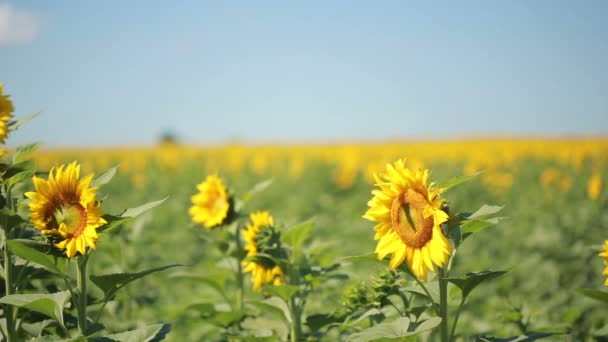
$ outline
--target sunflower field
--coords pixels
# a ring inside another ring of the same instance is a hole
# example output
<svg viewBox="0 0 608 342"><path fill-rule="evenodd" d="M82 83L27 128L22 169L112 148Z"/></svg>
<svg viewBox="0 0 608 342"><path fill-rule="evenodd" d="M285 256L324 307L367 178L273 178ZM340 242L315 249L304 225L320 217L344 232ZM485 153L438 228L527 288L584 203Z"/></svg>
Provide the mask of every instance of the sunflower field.
<svg viewBox="0 0 608 342"><path fill-rule="evenodd" d="M4 340L67 341L371 341L603 341L608 339L608 196L606 192L608 140L601 137L551 138L503 138L339 144L187 146L168 141L155 146L72 149L51 149L38 142L18 147L9 145L12 130L27 130L27 121L36 118L16 115L11 98L0 89L0 143L7 144L2 151L0 211L2 250L1 334Z"/></svg>

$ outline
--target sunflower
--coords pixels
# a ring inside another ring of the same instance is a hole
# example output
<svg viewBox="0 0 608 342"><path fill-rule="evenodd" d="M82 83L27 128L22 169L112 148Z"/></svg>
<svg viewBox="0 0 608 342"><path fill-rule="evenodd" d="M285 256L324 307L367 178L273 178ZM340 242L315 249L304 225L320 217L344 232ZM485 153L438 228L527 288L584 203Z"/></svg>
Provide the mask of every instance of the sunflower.
<svg viewBox="0 0 608 342"><path fill-rule="evenodd" d="M603 251L598 255L604 258L604 264L605 268L602 274L608 276L608 240L607 240L604 242ZM608 286L608 278L607 278L604 283L605 286Z"/></svg>
<svg viewBox="0 0 608 342"><path fill-rule="evenodd" d="M80 179L80 167L76 161L66 166L64 165L51 169L48 180L34 176L33 180L36 190L35 192L26 192L25 196L32 200L29 204L30 213L29 217L35 228L54 241L59 241L53 244L61 250L65 250L65 254L70 258L74 257L77 252L84 256L87 246L94 249L98 236L96 229L106 223L99 208L99 203L96 199L95 187L89 187L92 179L92 174Z"/></svg>
<svg viewBox="0 0 608 342"><path fill-rule="evenodd" d="M433 189L433 183L427 185L429 170L413 172L406 168L402 159L390 164L386 164L387 172L381 175L374 175L378 188L372 191L373 197L368 203L369 208L363 217L367 219L379 223L373 228L376 232L374 239L379 241L375 251L379 260L391 254L389 269L395 269L405 261L416 276L425 281L427 280L427 268L434 272L434 264L442 268L450 254L450 245L443 233L440 225L448 220L448 215L441 209L444 199L437 197L442 189Z"/></svg>
<svg viewBox="0 0 608 342"><path fill-rule="evenodd" d="M0 143L5 143L5 140L8 135L9 128L8 121L13 118L12 113L14 110L13 104L8 95L3 95L3 85L4 84L0 83Z"/></svg>
<svg viewBox="0 0 608 342"><path fill-rule="evenodd" d="M193 222L203 224L205 228L210 229L223 223L227 217L230 208L230 204L226 189L221 179L216 175L209 175L203 182L197 185L198 193L191 197L193 205L189 210L189 213L192 217Z"/></svg>
<svg viewBox="0 0 608 342"><path fill-rule="evenodd" d="M273 225L273 217L266 211L255 212L250 214L250 221L246 225L246 229L242 231L245 242L244 248L247 253L247 257L258 257L255 261L247 260L242 262L245 272L251 272L254 289L258 290L265 284L281 285L284 280L284 275L280 266L272 259L284 257L284 253L281 247L280 240L280 234ZM260 255L261 254L271 256L272 258Z"/></svg>

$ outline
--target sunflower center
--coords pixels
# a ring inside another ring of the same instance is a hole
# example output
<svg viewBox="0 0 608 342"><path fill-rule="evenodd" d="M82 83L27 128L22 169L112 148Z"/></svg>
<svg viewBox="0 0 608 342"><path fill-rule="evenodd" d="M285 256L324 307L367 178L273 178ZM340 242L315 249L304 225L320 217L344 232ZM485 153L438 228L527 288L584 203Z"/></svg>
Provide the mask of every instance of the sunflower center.
<svg viewBox="0 0 608 342"><path fill-rule="evenodd" d="M68 236L79 236L82 232L86 226L87 220L87 215L85 209L78 203L67 203L59 206L53 213L53 220L57 228L64 224L66 228L66 232Z"/></svg>
<svg viewBox="0 0 608 342"><path fill-rule="evenodd" d="M424 210L428 203L423 195L412 189L408 189L406 192L396 197L392 204L391 213L392 228L399 236L406 245L415 248L419 248L425 245L432 237L432 233L434 224L434 220L432 215L426 218L424 216Z"/></svg>

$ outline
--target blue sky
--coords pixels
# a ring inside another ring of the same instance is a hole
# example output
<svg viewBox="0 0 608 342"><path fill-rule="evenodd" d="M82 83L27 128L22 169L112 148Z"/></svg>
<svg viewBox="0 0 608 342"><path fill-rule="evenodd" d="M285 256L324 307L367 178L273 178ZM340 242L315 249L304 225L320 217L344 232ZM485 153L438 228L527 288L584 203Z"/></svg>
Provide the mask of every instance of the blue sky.
<svg viewBox="0 0 608 342"><path fill-rule="evenodd" d="M48 145L107 145L155 143L162 131L174 131L184 142L213 143L228 141L345 141L500 135L521 135L608 134L608 1L594 1L342 1L0 1L0 80L15 102L17 116L41 110L42 115L13 134L9 142L15 144L41 140Z"/></svg>

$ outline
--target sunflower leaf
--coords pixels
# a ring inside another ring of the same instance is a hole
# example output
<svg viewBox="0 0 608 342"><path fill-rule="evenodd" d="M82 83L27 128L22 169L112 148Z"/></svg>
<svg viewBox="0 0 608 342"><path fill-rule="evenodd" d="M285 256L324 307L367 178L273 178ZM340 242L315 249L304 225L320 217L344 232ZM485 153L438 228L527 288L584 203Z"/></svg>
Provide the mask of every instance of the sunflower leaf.
<svg viewBox="0 0 608 342"><path fill-rule="evenodd" d="M582 288L584 289L579 289L576 291L590 298L607 303L608 303L608 292L603 291L599 290L590 289L586 289Z"/></svg>
<svg viewBox="0 0 608 342"><path fill-rule="evenodd" d="M171 330L171 325L166 323L160 324L151 325L141 328L120 333L105 335L106 331L100 332L92 336L88 338L100 339L104 340L108 339L112 341L131 342L155 342L164 340L166 336Z"/></svg>
<svg viewBox="0 0 608 342"><path fill-rule="evenodd" d="M410 331L409 329L411 325L410 319L405 317L401 317L390 323L384 322L363 330L350 336L347 341L354 341L352 342L381 340L386 341L394 340L398 341L409 340L403 338L417 335L425 331L432 329L441 323L441 317L432 317L417 325L416 328Z"/></svg>
<svg viewBox="0 0 608 342"><path fill-rule="evenodd" d="M40 142L36 142L34 143L18 146L13 157L13 161L14 163L18 163L24 161L43 144Z"/></svg>
<svg viewBox="0 0 608 342"><path fill-rule="evenodd" d="M99 174L94 177L90 184L91 187L96 187L98 188L110 182L111 180L115 175L117 171L118 166L115 166Z"/></svg>
<svg viewBox="0 0 608 342"><path fill-rule="evenodd" d="M113 215L107 214L103 216L107 223L101 227L97 228L97 232L101 233L115 229L122 224L159 205L168 199L168 197L164 197L166 198L156 201L150 202L135 208L130 208L125 210L122 214L118 215Z"/></svg>
<svg viewBox="0 0 608 342"><path fill-rule="evenodd" d="M48 250L50 245L30 240L8 240L7 243L12 253L17 256L23 259L42 266L51 272L64 277L66 276L69 264L69 259L51 255L43 250Z"/></svg>
<svg viewBox="0 0 608 342"><path fill-rule="evenodd" d="M278 286L265 286L262 291L269 293L269 294L280 298L287 302L298 292L298 288L297 286L289 285L282 285Z"/></svg>
<svg viewBox="0 0 608 342"><path fill-rule="evenodd" d="M483 206L476 211L470 215L466 217L466 219L471 220L478 219L482 217L495 214L502 210L505 206L488 205L484 204Z"/></svg>
<svg viewBox="0 0 608 342"><path fill-rule="evenodd" d="M508 270L494 271L489 270L487 271L478 272L472 273L474 272L468 273L462 277L454 277L446 278L447 280L457 286L461 291L463 298L466 298L472 291L476 287L483 282L497 277L502 275L508 272Z"/></svg>
<svg viewBox="0 0 608 342"><path fill-rule="evenodd" d="M112 274L97 276L91 275L90 279L99 289L103 291L105 300L111 298L116 292L129 283L153 273L175 267L184 266L180 264L174 264L158 267L135 273L124 273Z"/></svg>
<svg viewBox="0 0 608 342"><path fill-rule="evenodd" d="M0 303L3 303L41 313L54 319L63 325L64 324L63 315L63 309L69 300L70 296L69 290L51 294L18 294L8 295L0 298Z"/></svg>
<svg viewBox="0 0 608 342"><path fill-rule="evenodd" d="M314 219L310 219L293 227L286 232L281 236L281 242L288 244L296 251L300 250L302 245L309 237L313 227L315 223Z"/></svg>
<svg viewBox="0 0 608 342"><path fill-rule="evenodd" d="M36 112L31 114L30 114L16 121L9 123L9 126L10 130L15 130L25 123L33 119L38 116L41 112Z"/></svg>
<svg viewBox="0 0 608 342"><path fill-rule="evenodd" d="M454 187L471 180L483 172L484 171L480 171L472 175L468 175L456 177L448 180L437 185L437 188L441 189L442 193Z"/></svg>
<svg viewBox="0 0 608 342"><path fill-rule="evenodd" d="M545 338L556 334L557 333L543 332L537 333L529 333L525 335L516 336L507 338L500 338L489 336L483 336L479 337L477 341L484 342L527 342Z"/></svg>
<svg viewBox="0 0 608 342"><path fill-rule="evenodd" d="M263 191L271 185L273 181L273 179L268 179L266 180L258 183L254 185L252 189L247 192L243 195L242 200L245 204L246 203L251 200L252 197L259 193Z"/></svg>
<svg viewBox="0 0 608 342"><path fill-rule="evenodd" d="M26 179L30 178L35 175L36 167L35 161L31 160L26 160L19 162L12 165L6 170L3 176L4 180L9 187L14 185Z"/></svg>
<svg viewBox="0 0 608 342"><path fill-rule="evenodd" d="M246 303L255 307L262 312L268 314L277 318L287 325L291 324L291 317L289 316L289 312L284 310L285 308L277 306L276 304L271 301L249 301Z"/></svg>
<svg viewBox="0 0 608 342"><path fill-rule="evenodd" d="M497 217L484 220L466 220L462 222L460 230L462 235L470 234L479 232L487 228L497 225L499 221L503 219L503 217Z"/></svg>
<svg viewBox="0 0 608 342"><path fill-rule="evenodd" d="M125 211L119 216L124 218L125 217L134 218L151 209L161 204L166 201L169 197L166 197L160 200L149 202L145 204L135 208L130 208L125 210Z"/></svg>

